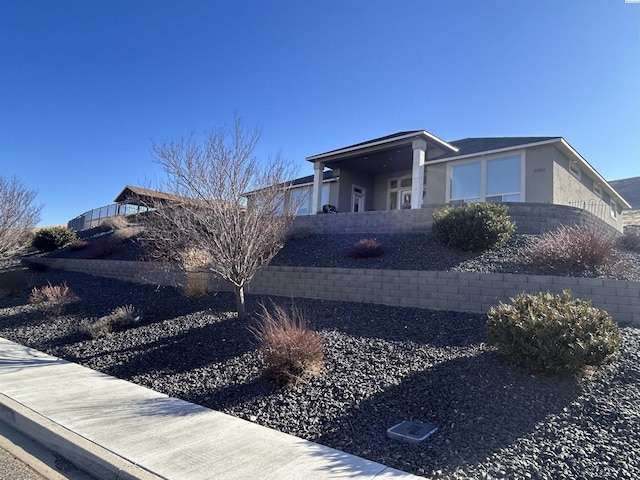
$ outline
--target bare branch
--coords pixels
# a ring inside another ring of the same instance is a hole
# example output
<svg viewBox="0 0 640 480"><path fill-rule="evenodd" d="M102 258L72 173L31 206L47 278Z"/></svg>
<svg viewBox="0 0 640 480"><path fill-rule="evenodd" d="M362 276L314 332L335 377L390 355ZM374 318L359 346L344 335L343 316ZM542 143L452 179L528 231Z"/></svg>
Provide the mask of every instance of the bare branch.
<svg viewBox="0 0 640 480"><path fill-rule="evenodd" d="M34 204L37 192L26 188L17 179L0 177L0 256L4 256L13 252L16 248L20 247L29 231L35 227L39 220L42 206Z"/></svg>
<svg viewBox="0 0 640 480"><path fill-rule="evenodd" d="M151 216L150 241L159 257L180 261L185 268L201 267L209 270L233 285L236 291L239 317L244 317L244 286L252 279L256 272L270 261L284 245L284 238L293 221L297 207L285 201L286 183L295 173L291 165L278 155L265 164L259 162L253 154L260 136L259 128L246 129L236 114L233 130L222 128L214 129L203 143L197 143L193 135L174 141L168 141L152 145L155 159L165 170L167 181L161 188L180 197L173 202L158 204ZM252 192L247 203L247 192Z"/></svg>

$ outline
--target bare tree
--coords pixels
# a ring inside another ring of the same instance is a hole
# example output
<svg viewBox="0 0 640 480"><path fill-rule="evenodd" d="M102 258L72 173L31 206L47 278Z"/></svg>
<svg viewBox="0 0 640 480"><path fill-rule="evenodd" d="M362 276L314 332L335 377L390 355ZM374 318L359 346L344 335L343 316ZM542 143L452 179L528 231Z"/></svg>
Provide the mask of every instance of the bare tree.
<svg viewBox="0 0 640 480"><path fill-rule="evenodd" d="M232 284L236 295L238 318L246 317L244 288L258 270L269 262L284 245L285 236L293 221L298 207L284 200L288 182L294 173L291 165L279 156L263 164L256 159L254 151L260 135L259 128L246 129L236 114L233 129L217 128L200 144L192 135L176 141L167 141L153 145L154 159L165 169L168 179L160 188L170 194L157 203L151 217L152 228L148 229L155 248L162 256L179 260L185 269L202 266Z"/></svg>
<svg viewBox="0 0 640 480"><path fill-rule="evenodd" d="M9 254L19 247L32 228L34 228L40 219L40 213L42 209L42 205L35 205L35 200L37 192L29 189L22 184L15 178L6 178L0 176L0 257L5 256Z"/></svg>

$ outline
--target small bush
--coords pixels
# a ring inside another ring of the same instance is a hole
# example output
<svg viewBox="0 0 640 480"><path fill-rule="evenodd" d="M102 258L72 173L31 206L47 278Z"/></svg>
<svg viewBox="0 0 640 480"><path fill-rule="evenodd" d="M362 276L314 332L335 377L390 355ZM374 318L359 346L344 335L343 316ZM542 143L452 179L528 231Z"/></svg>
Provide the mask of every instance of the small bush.
<svg viewBox="0 0 640 480"><path fill-rule="evenodd" d="M71 243L69 247L72 251L79 251L83 250L87 248L89 244L88 242L84 240L78 239Z"/></svg>
<svg viewBox="0 0 640 480"><path fill-rule="evenodd" d="M16 270L11 270L0 273L0 298L7 296L18 296L23 294L31 287L31 283L34 276L25 269L18 269Z"/></svg>
<svg viewBox="0 0 640 480"><path fill-rule="evenodd" d="M108 315L92 320L84 320L80 326L80 331L84 333L93 339L103 338L109 336L115 329L125 328L134 324L141 318L135 316L136 312L132 305L126 305L117 308Z"/></svg>
<svg viewBox="0 0 640 480"><path fill-rule="evenodd" d="M212 293L212 290L209 284L207 276L203 275L199 272L187 272L187 284L184 290L186 295L189 297L197 297L206 295Z"/></svg>
<svg viewBox="0 0 640 480"><path fill-rule="evenodd" d="M32 246L42 251L49 252L63 247L75 241L77 237L75 232L65 227L52 227L48 228L44 228L37 231L32 242Z"/></svg>
<svg viewBox="0 0 640 480"><path fill-rule="evenodd" d="M512 298L510 304L502 304L491 308L488 314L487 330L490 340L497 348L514 362L534 371L557 373L582 373L589 367L596 367L612 361L618 356L621 342L620 331L607 312L592 307L591 302L578 299L572 300L570 291L564 291L562 295L553 295L549 293L529 294L522 294Z"/></svg>
<svg viewBox="0 0 640 480"><path fill-rule="evenodd" d="M45 314L55 316L60 315L65 305L66 305L78 299L65 282L61 285L53 285L49 284L40 288L34 287L31 291L29 302L38 306Z"/></svg>
<svg viewBox="0 0 640 480"><path fill-rule="evenodd" d="M126 217L120 215L118 216L113 216L106 219L99 225L106 230L109 229L115 231L129 227L129 223Z"/></svg>
<svg viewBox="0 0 640 480"><path fill-rule="evenodd" d="M614 241L613 237L593 227L576 225L569 227L562 226L554 231L544 233L533 240L529 241L522 253L526 263L552 271L569 275L596 269L605 266L610 267L617 263L617 257L613 247Z"/></svg>
<svg viewBox="0 0 640 480"><path fill-rule="evenodd" d="M212 258L208 251L201 250L194 248L190 248L180 253L180 259L185 269L188 271L200 270L205 268L212 263Z"/></svg>
<svg viewBox="0 0 640 480"><path fill-rule="evenodd" d="M259 353L265 367L267 376L280 385L291 386L307 381L311 378L320 374L324 363L324 348L321 340L315 332L309 328L305 318L297 308L293 307L291 312L280 306L273 304L273 313L263 306L258 324L250 329L260 344Z"/></svg>
<svg viewBox="0 0 640 480"><path fill-rule="evenodd" d="M353 245L353 246L349 251L347 256L354 258L369 258L382 256L384 254L384 250L381 243L374 239L361 239Z"/></svg>
<svg viewBox="0 0 640 480"><path fill-rule="evenodd" d="M509 219L507 206L489 202L473 202L458 206L447 206L433 213L434 222L432 229L435 239L445 245L469 251L483 250L502 243L508 240L515 230L515 224Z"/></svg>

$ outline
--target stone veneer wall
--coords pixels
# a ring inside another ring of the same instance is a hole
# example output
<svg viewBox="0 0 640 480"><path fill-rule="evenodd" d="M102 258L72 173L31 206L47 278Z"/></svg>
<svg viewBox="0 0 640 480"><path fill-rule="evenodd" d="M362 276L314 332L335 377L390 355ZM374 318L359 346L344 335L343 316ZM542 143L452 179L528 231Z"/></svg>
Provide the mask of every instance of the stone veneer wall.
<svg viewBox="0 0 640 480"><path fill-rule="evenodd" d="M422 233L430 231L433 221L433 212L446 205L425 205L422 209L408 210L368 211L355 213L320 214L314 215L300 216L295 219L294 228L307 228L318 234L341 233ZM586 210L562 205L512 202L507 204L509 211L509 216L517 224L517 233L528 234L537 234L556 229L559 225L592 225L614 234L621 234L617 230Z"/></svg>
<svg viewBox="0 0 640 480"><path fill-rule="evenodd" d="M329 268L270 266L258 273L247 289L249 293L279 296L373 303L405 307L484 313L491 307L520 293L536 293L542 291L559 293L564 289L570 289L575 297L592 300L595 307L607 310L618 323L640 325L640 282L620 281L601 279L549 276L429 271ZM52 267L135 282L168 285L183 285L186 281L186 276L177 269L150 262L135 262L100 260L42 259L42 262ZM230 291L230 286L203 273L197 273L209 281L213 288L222 291Z"/></svg>

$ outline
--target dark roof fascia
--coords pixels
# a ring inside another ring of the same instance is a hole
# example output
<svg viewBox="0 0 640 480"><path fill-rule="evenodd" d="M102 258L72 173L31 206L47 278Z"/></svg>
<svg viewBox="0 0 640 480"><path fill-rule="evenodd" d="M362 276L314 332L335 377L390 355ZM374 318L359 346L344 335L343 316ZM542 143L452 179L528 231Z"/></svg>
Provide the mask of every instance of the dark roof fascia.
<svg viewBox="0 0 640 480"><path fill-rule="evenodd" d="M308 175L310 176L301 177L290 181L290 187L294 187L308 184L313 183L314 179L314 175ZM323 180L322 178L323 183L329 181L333 181L338 180L339 175L335 175L334 170L328 170L323 172Z"/></svg>
<svg viewBox="0 0 640 480"><path fill-rule="evenodd" d="M424 130L409 131L401 132L367 141L312 156L306 157L306 161L314 162L319 160L338 157L347 155L352 156L360 151L375 149L383 149L391 146L395 143L404 142L412 138L421 137L436 144L445 150L452 152L457 152L457 148L434 135Z"/></svg>

